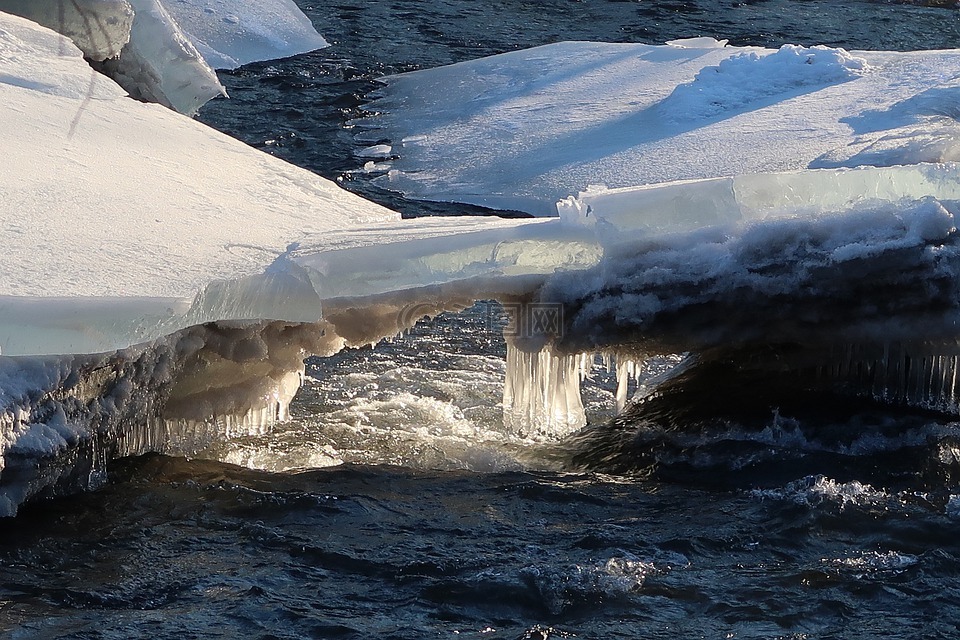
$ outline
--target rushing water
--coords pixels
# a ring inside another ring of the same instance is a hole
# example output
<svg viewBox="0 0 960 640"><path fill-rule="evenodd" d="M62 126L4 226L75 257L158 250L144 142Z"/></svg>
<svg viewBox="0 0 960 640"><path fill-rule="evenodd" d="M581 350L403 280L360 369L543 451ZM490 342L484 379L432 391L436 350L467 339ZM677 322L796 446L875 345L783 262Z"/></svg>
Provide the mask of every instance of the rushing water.
<svg viewBox="0 0 960 640"><path fill-rule="evenodd" d="M498 419L504 352L496 306L482 303L461 314L443 316L394 341L309 362L308 379L288 422L268 435L219 443L193 461L157 456L126 460L113 467L108 485L96 493L26 506L15 520L0 522L0 633L12 638L369 638L906 638L957 637L960 618L960 426L933 415L802 396L757 404L751 390L710 383L666 419L635 414L611 421L613 381L599 367L583 393L594 429L567 442L539 443L505 433ZM200 114L203 121L411 215L488 213L465 206L409 202L375 189L358 173L350 123L378 76L567 39L655 42L700 34L728 38L735 44L819 43L850 48L946 48L960 46L960 18L955 11L875 2L797 0L628 2L624 1L478 2L471 0L332 2L300 2L334 47L288 60L256 64L222 76L233 98L211 104ZM678 359L665 359L648 368L648 377L670 369Z"/></svg>

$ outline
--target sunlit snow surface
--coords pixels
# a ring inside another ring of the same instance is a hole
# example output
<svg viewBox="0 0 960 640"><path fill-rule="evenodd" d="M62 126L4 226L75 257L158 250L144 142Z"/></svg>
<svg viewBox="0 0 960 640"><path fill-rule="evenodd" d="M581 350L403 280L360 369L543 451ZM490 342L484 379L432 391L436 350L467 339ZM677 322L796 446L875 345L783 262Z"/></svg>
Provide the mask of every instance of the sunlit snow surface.
<svg viewBox="0 0 960 640"><path fill-rule="evenodd" d="M372 116L361 121L361 140L377 145L388 158L367 164L367 170L384 172L377 184L414 198L462 202L553 216L555 202L591 185L622 187L682 180L820 167L905 164L957 159L956 97L960 91L960 55L956 51L888 52L846 52L837 48L785 46L779 50L724 46L709 38L659 45L564 42L386 78L380 97L369 106Z"/></svg>

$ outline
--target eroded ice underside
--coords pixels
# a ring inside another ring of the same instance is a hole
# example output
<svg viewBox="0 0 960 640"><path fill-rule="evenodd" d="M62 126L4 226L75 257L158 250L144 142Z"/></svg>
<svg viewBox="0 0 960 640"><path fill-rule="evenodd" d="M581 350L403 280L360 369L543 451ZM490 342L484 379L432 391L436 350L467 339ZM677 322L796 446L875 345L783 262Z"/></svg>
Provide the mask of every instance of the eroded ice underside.
<svg viewBox="0 0 960 640"><path fill-rule="evenodd" d="M371 129L360 136L369 143L389 141L380 154L394 157L369 166L384 173L376 183L414 198L464 202L553 216L555 202L595 184L614 188L683 180L821 167L907 164L958 159L956 105L960 89L960 53L955 51L889 52L846 52L840 49L785 47L777 51L751 47L722 47L698 38L662 46L566 42L385 78L386 85L370 108L376 115L359 123Z"/></svg>

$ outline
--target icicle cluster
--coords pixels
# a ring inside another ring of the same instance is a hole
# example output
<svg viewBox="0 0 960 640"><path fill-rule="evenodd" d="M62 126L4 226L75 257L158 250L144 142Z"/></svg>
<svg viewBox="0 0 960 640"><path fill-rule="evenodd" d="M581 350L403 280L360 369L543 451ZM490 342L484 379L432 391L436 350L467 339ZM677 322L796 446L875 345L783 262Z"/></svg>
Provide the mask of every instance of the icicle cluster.
<svg viewBox="0 0 960 640"><path fill-rule="evenodd" d="M580 395L580 375L582 358L578 355L557 355L549 347L535 353L526 352L508 344L506 375L503 400L504 426L522 436L557 437L581 428L587 423Z"/></svg>
<svg viewBox="0 0 960 640"><path fill-rule="evenodd" d="M616 408L618 413L624 409L628 400L629 383L631 379L638 384L640 374L642 371L642 364L626 358L619 358L609 353L599 354L608 373L615 373L617 378L616 403Z"/></svg>
<svg viewBox="0 0 960 640"><path fill-rule="evenodd" d="M506 375L503 398L503 418L505 427L520 436L554 438L563 436L585 426L587 422L581 397L580 383L590 376L597 356L593 354L556 354L549 345L537 352L526 352L508 343ZM618 413L627 405L630 378L637 381L642 369L641 364L628 359L617 359L610 354L601 354L603 365L609 373L616 373L618 384L616 396Z"/></svg>
<svg viewBox="0 0 960 640"><path fill-rule="evenodd" d="M838 380L851 384L859 391L887 403L902 404L955 414L960 412L960 400L957 389L959 356L949 351L956 351L956 346L929 345L909 346L897 344L886 344L881 347L851 344L835 349L825 364L818 367L817 375L822 379Z"/></svg>

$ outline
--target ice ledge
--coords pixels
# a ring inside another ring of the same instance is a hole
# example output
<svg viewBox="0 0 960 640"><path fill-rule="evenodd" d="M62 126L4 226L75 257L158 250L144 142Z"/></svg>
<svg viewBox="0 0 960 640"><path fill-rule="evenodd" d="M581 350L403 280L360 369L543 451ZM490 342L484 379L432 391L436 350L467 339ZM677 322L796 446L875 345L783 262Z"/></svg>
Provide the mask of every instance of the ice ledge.
<svg viewBox="0 0 960 640"><path fill-rule="evenodd" d="M918 200L928 196L944 201L960 200L960 163L924 163L900 166L827 169L751 174L709 179L681 181L613 189L597 185L557 203L558 214L566 224L594 228L605 245L704 228L792 217L801 218L833 213L844 213L856 208Z"/></svg>

